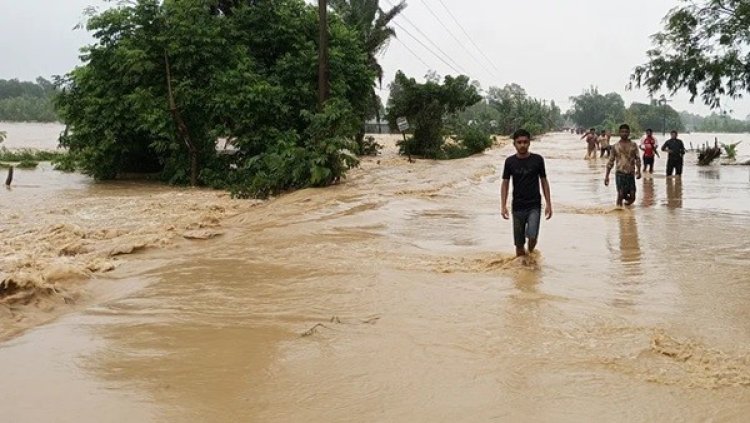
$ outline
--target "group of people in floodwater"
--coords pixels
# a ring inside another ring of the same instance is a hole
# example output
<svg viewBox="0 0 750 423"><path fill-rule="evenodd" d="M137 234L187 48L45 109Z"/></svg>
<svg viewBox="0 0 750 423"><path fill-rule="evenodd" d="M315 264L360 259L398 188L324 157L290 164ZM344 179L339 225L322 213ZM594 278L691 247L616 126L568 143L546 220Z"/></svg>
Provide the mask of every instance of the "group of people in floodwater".
<svg viewBox="0 0 750 423"><path fill-rule="evenodd" d="M510 219L512 214L514 238L517 256L527 255L526 245L528 241L528 254L533 252L538 240L542 206L541 197L543 192L545 203L545 219L550 219L553 213L550 190L543 156L529 152L531 137L529 132L520 128L512 136L516 153L507 158L504 165L501 188L501 214L504 219ZM603 130L598 134L593 127L580 138L587 143L586 160L595 159L598 153L600 158L608 156L604 181L605 186L609 186L611 172L615 168L615 183L617 190L617 207L634 204L636 197L636 180L642 177L642 164L644 172L653 173L655 157L659 157L659 147L651 129L647 129L645 138L638 145L630 139L630 126L623 123L618 129L620 140L610 145L610 132ZM676 131L672 130L670 139L660 149L668 154L666 173L668 177L682 177L683 159L686 150ZM513 183L512 213L508 209L507 202L511 179Z"/></svg>

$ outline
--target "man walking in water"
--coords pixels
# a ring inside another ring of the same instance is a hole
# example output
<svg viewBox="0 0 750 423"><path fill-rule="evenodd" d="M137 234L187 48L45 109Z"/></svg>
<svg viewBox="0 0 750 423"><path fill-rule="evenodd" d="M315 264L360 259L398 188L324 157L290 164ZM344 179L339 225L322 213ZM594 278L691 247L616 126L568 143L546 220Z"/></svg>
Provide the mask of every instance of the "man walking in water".
<svg viewBox="0 0 750 423"><path fill-rule="evenodd" d="M653 135L652 129L647 129L645 139L641 143L640 149L643 150L643 171L653 174L653 169L655 157L653 156L659 156L657 149L658 145Z"/></svg>
<svg viewBox="0 0 750 423"><path fill-rule="evenodd" d="M507 206L510 179L513 178L513 194L512 207L514 238L517 257L526 255L525 244L528 237L528 253L533 252L538 240L541 210L540 183L544 196L546 205L545 210L546 219L550 219L553 213L552 208L550 190L546 175L545 163L541 155L530 153L529 149L531 137L529 132L523 129L519 129L512 135L517 153L507 158L504 165L503 178L501 189L501 208L503 218L507 220L510 216Z"/></svg>
<svg viewBox="0 0 750 423"><path fill-rule="evenodd" d="M603 158L606 152L607 157L610 157L610 135L605 130L601 130L598 140L600 151L600 158Z"/></svg>
<svg viewBox="0 0 750 423"><path fill-rule="evenodd" d="M668 151L667 170L667 176L672 176L673 172L676 172L676 176L680 177L682 173L683 163L683 157L685 153L685 148L683 142L677 138L677 131L673 130L671 133L671 140L666 141L662 148L662 151Z"/></svg>
<svg viewBox="0 0 750 423"><path fill-rule="evenodd" d="M612 148L612 153L607 163L604 183L607 187L609 182L610 173L616 162L617 166L615 175L617 191L617 206L620 208L625 200L625 204L630 205L635 201L636 195L636 188L635 179L641 179L641 161L639 155L638 146L629 139L630 127L626 124L622 124L619 128L620 140Z"/></svg>
<svg viewBox="0 0 750 423"><path fill-rule="evenodd" d="M596 153L597 137L595 128L592 128L582 136L581 139L585 139L587 143L587 153L585 157L586 161L593 158L596 158Z"/></svg>

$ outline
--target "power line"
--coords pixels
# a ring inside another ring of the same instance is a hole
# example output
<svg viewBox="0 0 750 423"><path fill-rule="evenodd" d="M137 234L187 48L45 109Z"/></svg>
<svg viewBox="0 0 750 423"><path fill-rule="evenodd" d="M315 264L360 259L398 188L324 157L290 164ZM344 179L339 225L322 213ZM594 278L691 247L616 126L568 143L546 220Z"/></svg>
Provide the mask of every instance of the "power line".
<svg viewBox="0 0 750 423"><path fill-rule="evenodd" d="M425 0L420 0L424 5L433 17L435 17L442 26L451 36L458 44L459 46L463 46L463 44L453 32L450 28L433 10ZM470 50L466 49L466 53L478 64L492 77L493 73L479 60L478 60Z"/></svg>
<svg viewBox="0 0 750 423"><path fill-rule="evenodd" d="M401 12L397 17L402 19L406 21L410 25L420 34L433 46L458 68L462 67L448 54L444 51L427 35L415 24L405 16L404 12ZM390 0L385 0L391 7L395 7Z"/></svg>
<svg viewBox="0 0 750 423"><path fill-rule="evenodd" d="M395 39L408 51L418 60L428 69L432 68L431 67L431 66L427 64L424 60L403 42L403 41L396 37Z"/></svg>
<svg viewBox="0 0 750 423"><path fill-rule="evenodd" d="M424 48L432 54L447 66L455 72L459 74L466 73L458 70L452 65L446 61L440 56L423 43L422 41L417 38L397 22L393 21L393 24L400 28L401 30L418 43Z"/></svg>
<svg viewBox="0 0 750 423"><path fill-rule="evenodd" d="M469 40L471 43L477 50L498 73L502 73L497 67L478 46L471 37L463 26L457 19L455 16L445 4L442 0L438 0L439 2L448 13L456 24L457 24L464 34Z"/></svg>

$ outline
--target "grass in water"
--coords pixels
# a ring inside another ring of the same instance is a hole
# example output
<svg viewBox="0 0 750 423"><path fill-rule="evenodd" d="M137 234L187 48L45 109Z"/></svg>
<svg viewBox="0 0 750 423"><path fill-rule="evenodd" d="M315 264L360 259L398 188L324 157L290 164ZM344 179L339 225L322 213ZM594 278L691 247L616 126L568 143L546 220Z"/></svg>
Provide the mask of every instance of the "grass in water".
<svg viewBox="0 0 750 423"><path fill-rule="evenodd" d="M29 149L17 149L11 150L4 147L0 147L0 161L7 162L23 162L25 161L30 162L49 161L58 160L67 154L66 152Z"/></svg>
<svg viewBox="0 0 750 423"><path fill-rule="evenodd" d="M21 169L30 169L35 168L38 166L39 162L31 160L21 160L16 166Z"/></svg>

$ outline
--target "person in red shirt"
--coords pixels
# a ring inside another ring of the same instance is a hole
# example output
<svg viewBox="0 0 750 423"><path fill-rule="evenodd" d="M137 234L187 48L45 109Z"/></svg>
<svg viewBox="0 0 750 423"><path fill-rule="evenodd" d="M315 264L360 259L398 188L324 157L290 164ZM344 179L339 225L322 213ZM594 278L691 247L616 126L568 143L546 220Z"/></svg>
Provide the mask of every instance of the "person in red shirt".
<svg viewBox="0 0 750 423"><path fill-rule="evenodd" d="M658 145L655 138L653 137L653 133L652 129L646 129L646 137L642 141L640 147L643 152L643 164L644 172L653 174L653 168L654 164L655 156L660 157L657 149Z"/></svg>

